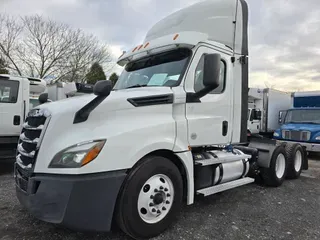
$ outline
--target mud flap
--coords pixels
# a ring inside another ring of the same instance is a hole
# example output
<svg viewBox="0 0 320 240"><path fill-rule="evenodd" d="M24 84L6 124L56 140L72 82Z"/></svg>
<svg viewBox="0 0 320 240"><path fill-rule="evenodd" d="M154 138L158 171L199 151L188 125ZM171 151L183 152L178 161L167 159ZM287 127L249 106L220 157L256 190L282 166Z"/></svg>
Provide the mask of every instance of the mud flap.
<svg viewBox="0 0 320 240"><path fill-rule="evenodd" d="M258 138L252 137L250 140L249 146L250 148L254 148L258 150L258 157L257 162L259 167L269 168L272 155L277 146L277 144L276 140L265 138Z"/></svg>
<svg viewBox="0 0 320 240"><path fill-rule="evenodd" d="M302 165L303 169L302 167L303 170L308 170L309 166L308 159L308 153L305 146L302 146L303 150L304 150L303 157L304 157L303 162L303 167Z"/></svg>

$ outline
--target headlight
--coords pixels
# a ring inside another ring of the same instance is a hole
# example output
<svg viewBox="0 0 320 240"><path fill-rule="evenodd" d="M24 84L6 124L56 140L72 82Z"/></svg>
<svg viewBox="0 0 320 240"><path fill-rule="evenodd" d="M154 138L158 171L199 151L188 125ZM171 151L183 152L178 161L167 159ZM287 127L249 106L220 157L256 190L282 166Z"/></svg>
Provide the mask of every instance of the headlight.
<svg viewBox="0 0 320 240"><path fill-rule="evenodd" d="M320 136L318 136L314 139L319 140L320 140Z"/></svg>
<svg viewBox="0 0 320 240"><path fill-rule="evenodd" d="M279 137L281 135L279 133L275 132L274 132L273 136L275 137Z"/></svg>
<svg viewBox="0 0 320 240"><path fill-rule="evenodd" d="M92 141L78 144L65 149L55 155L55 156L49 165L49 168L79 168L87 164L95 159L99 154L103 147L105 143L105 140L99 140L97 141Z"/></svg>

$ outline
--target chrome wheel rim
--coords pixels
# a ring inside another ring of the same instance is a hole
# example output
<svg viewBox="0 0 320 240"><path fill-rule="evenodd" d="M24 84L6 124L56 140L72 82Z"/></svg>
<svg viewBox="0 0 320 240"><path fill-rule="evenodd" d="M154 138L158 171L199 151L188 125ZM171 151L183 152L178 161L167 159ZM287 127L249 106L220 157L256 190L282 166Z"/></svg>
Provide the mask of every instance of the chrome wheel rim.
<svg viewBox="0 0 320 240"><path fill-rule="evenodd" d="M154 224L159 222L166 217L172 206L174 198L174 189L173 184L170 178L163 174L157 174L148 179L142 187L139 194L137 207L138 209L139 215L143 221L150 224Z"/></svg>
<svg viewBox="0 0 320 240"><path fill-rule="evenodd" d="M302 154L300 150L297 150L295 155L294 164L294 168L296 172L299 172L301 168L302 164Z"/></svg>
<svg viewBox="0 0 320 240"><path fill-rule="evenodd" d="M277 156L275 169L276 173L276 176L280 179L282 178L285 172L285 164L286 166L285 156L282 154L280 154Z"/></svg>

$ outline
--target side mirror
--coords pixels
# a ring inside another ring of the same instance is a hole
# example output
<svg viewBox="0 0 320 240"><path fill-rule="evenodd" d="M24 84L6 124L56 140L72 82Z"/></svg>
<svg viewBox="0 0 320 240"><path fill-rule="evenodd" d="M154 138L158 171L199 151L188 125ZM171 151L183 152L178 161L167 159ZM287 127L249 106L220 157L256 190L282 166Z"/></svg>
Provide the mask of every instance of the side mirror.
<svg viewBox="0 0 320 240"><path fill-rule="evenodd" d="M221 58L220 54L208 54L204 56L203 83L206 88L210 89L209 92L215 89L219 86L220 74Z"/></svg>
<svg viewBox="0 0 320 240"><path fill-rule="evenodd" d="M279 111L278 120L278 122L280 125L283 124L287 111Z"/></svg>
<svg viewBox="0 0 320 240"><path fill-rule="evenodd" d="M48 93L43 93L39 96L38 100L40 104L42 104L48 102Z"/></svg>
<svg viewBox="0 0 320 240"><path fill-rule="evenodd" d="M203 82L204 88L197 92L191 95L190 96L192 101L199 101L200 98L206 95L210 92L215 89L219 86L220 76L221 58L220 54L207 54L204 56L203 73Z"/></svg>
<svg viewBox="0 0 320 240"><path fill-rule="evenodd" d="M98 96L102 96L106 97L109 96L109 95L111 91L113 86L112 87L112 82L109 80L103 80L96 82L96 83L93 88L93 90L94 94Z"/></svg>

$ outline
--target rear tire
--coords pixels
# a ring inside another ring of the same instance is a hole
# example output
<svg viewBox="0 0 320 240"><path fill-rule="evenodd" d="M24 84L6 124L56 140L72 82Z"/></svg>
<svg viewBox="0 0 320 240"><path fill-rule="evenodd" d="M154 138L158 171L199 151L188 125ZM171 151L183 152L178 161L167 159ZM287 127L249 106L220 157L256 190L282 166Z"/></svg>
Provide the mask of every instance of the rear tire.
<svg viewBox="0 0 320 240"><path fill-rule="evenodd" d="M299 178L302 171L304 159L304 152L302 147L298 144L287 144L285 150L286 150L287 158L287 178L290 179L295 179Z"/></svg>
<svg viewBox="0 0 320 240"><path fill-rule="evenodd" d="M285 180L287 168L287 161L286 152L283 146L278 146L274 151L272 155L269 168L265 168L261 169L261 176L262 178L264 183L269 186L276 187L281 186L284 180Z"/></svg>
<svg viewBox="0 0 320 240"><path fill-rule="evenodd" d="M179 170L174 163L164 157L156 156L148 156L137 166L130 172L119 196L116 213L117 222L119 227L126 233L135 239L149 239L157 236L166 230L176 219L181 207L183 192L183 181Z"/></svg>

